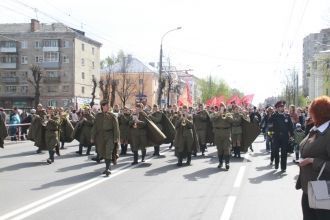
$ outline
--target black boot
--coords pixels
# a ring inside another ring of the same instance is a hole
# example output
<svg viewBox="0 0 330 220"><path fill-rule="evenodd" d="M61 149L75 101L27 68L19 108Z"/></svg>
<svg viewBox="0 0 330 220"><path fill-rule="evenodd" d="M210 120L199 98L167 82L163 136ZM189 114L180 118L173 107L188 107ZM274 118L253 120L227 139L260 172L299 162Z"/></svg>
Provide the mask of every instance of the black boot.
<svg viewBox="0 0 330 220"><path fill-rule="evenodd" d="M240 158L241 158L241 156L240 152L241 154L240 150L240 146L235 147L237 148L237 157Z"/></svg>
<svg viewBox="0 0 330 220"><path fill-rule="evenodd" d="M143 151L142 149L142 158L141 162L145 162L146 150L145 148Z"/></svg>
<svg viewBox="0 0 330 220"><path fill-rule="evenodd" d="M153 156L160 156L159 152L160 150L160 146L158 145L156 146L154 146L154 152Z"/></svg>
<svg viewBox="0 0 330 220"><path fill-rule="evenodd" d="M76 154L82 155L82 151L83 145L81 144L79 144L79 150L75 152L78 153Z"/></svg>
<svg viewBox="0 0 330 220"><path fill-rule="evenodd" d="M225 166L226 170L229 170L230 166L229 165L229 157L230 159L229 155L225 155L224 157L225 161Z"/></svg>
<svg viewBox="0 0 330 220"><path fill-rule="evenodd" d="M125 149L125 144L121 144L121 150L120 155L125 155L126 154Z"/></svg>
<svg viewBox="0 0 330 220"><path fill-rule="evenodd" d="M205 153L206 145L201 145L201 148L202 156L205 156Z"/></svg>
<svg viewBox="0 0 330 220"><path fill-rule="evenodd" d="M65 142L61 142L61 148L59 149L65 149L64 146Z"/></svg>
<svg viewBox="0 0 330 220"><path fill-rule="evenodd" d="M96 161L97 163L101 163L99 162L104 158L100 158L99 154L97 154L96 157L91 158L91 160Z"/></svg>
<svg viewBox="0 0 330 220"><path fill-rule="evenodd" d="M223 155L218 155L219 161L219 163L218 168L222 168L223 166Z"/></svg>
<svg viewBox="0 0 330 220"><path fill-rule="evenodd" d="M132 165L138 164L138 151L133 151L134 157L133 155L134 158L134 162L133 160Z"/></svg>
<svg viewBox="0 0 330 220"><path fill-rule="evenodd" d="M86 155L91 155L90 151L91 151L92 146L90 145L88 145L86 153Z"/></svg>
<svg viewBox="0 0 330 220"><path fill-rule="evenodd" d="M58 143L55 147L55 152L57 156L60 156L60 151Z"/></svg>
<svg viewBox="0 0 330 220"><path fill-rule="evenodd" d="M234 157L237 157L237 147L233 147Z"/></svg>
<svg viewBox="0 0 330 220"><path fill-rule="evenodd" d="M182 153L178 153L178 161L177 166L180 166L178 167L182 166L182 162L183 158Z"/></svg>
<svg viewBox="0 0 330 220"><path fill-rule="evenodd" d="M104 172L102 173L106 175L107 178L111 173L111 160L109 159L105 159L105 161L106 167Z"/></svg>
<svg viewBox="0 0 330 220"><path fill-rule="evenodd" d="M54 156L55 152L53 150L49 150L49 158L47 159L47 163L50 164L54 162Z"/></svg>
<svg viewBox="0 0 330 220"><path fill-rule="evenodd" d="M191 165L191 153L188 153L187 156L187 160L186 164L187 166Z"/></svg>
<svg viewBox="0 0 330 220"><path fill-rule="evenodd" d="M171 142L169 148L170 149L172 149L173 145L173 142Z"/></svg>

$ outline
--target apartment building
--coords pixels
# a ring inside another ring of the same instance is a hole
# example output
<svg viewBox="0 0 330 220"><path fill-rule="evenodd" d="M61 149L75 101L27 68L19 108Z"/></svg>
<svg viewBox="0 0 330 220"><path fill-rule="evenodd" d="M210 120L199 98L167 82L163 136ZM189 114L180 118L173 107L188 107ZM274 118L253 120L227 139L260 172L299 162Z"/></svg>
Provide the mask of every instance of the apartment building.
<svg viewBox="0 0 330 220"><path fill-rule="evenodd" d="M36 65L40 66L42 72L40 84L41 90L40 102L45 106L58 106L79 108L81 105L91 102L92 84L92 77L100 78L100 51L101 43L87 37L84 32L68 27L61 23L45 24L39 22L38 20L32 19L30 23L8 24L0 24L0 106L10 108L14 106L21 107L34 107L35 90L32 84L28 82L28 78L32 79L31 66ZM97 98L96 102L100 100L97 93Z"/></svg>
<svg viewBox="0 0 330 220"><path fill-rule="evenodd" d="M303 81L303 92L304 96L311 96L310 92L309 91L309 84L310 86L308 74L310 71L311 66L310 65L316 54L317 54L321 51L325 51L330 49L330 28L326 28L328 29L323 29L318 33L314 33L310 34L304 38L303 43L303 77L302 75Z"/></svg>

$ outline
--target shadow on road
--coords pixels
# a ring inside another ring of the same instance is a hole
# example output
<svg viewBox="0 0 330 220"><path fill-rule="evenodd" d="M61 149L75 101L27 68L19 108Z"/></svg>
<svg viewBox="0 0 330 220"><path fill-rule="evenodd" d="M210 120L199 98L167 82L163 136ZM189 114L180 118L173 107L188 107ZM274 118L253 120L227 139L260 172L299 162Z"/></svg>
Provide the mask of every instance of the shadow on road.
<svg viewBox="0 0 330 220"><path fill-rule="evenodd" d="M8 155L0 156L0 159L10 158L19 157L34 155L38 155L36 153L36 149L35 151L30 151L24 152L13 154Z"/></svg>
<svg viewBox="0 0 330 220"><path fill-rule="evenodd" d="M44 184L37 188L32 188L32 190L42 190L48 188L59 186L62 186L71 184L80 183L87 180L91 179L100 175L100 173L96 172L87 172L89 173L84 173L79 175L73 176L66 178L58 180Z"/></svg>
<svg viewBox="0 0 330 220"><path fill-rule="evenodd" d="M74 170L81 169L86 167L98 165L97 164L96 162L89 162L87 163L77 164L75 165L62 168L58 169L57 173L58 172L64 172Z"/></svg>
<svg viewBox="0 0 330 220"><path fill-rule="evenodd" d="M47 164L44 162L23 162L25 163L20 163L5 167L4 167L0 169L0 173L6 171L13 171L21 169L35 167L39 166L43 166Z"/></svg>
<svg viewBox="0 0 330 220"><path fill-rule="evenodd" d="M183 175L185 179L189 180L190 181L198 181L196 180L201 179L208 178L210 175L218 173L222 170L218 169L220 168L211 167L201 170L197 171L190 174Z"/></svg>
<svg viewBox="0 0 330 220"><path fill-rule="evenodd" d="M168 165L154 169L150 170L145 173L145 176L155 176L161 174L167 173L167 172L175 169L179 169L178 168L176 164L170 164Z"/></svg>
<svg viewBox="0 0 330 220"><path fill-rule="evenodd" d="M260 176L252 178L249 178L250 183L255 184L259 184L265 181L272 181L280 179L288 175L285 173L275 171L277 170L273 170L271 171L266 173Z"/></svg>

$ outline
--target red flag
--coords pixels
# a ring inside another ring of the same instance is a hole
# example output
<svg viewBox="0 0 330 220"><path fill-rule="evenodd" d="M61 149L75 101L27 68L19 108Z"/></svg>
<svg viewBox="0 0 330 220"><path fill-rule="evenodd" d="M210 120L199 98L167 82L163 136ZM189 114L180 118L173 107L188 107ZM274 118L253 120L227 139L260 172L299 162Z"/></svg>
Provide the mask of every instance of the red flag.
<svg viewBox="0 0 330 220"><path fill-rule="evenodd" d="M181 95L178 100L178 105L181 106L185 105L189 107L190 106L192 106L192 97L190 91L190 87L187 81L186 84L182 94Z"/></svg>
<svg viewBox="0 0 330 220"><path fill-rule="evenodd" d="M241 99L237 96L233 96L227 100L227 105L230 104L242 105L241 104Z"/></svg>
<svg viewBox="0 0 330 220"><path fill-rule="evenodd" d="M246 95L243 97L242 97L241 101L242 105L250 105L251 104L254 97L254 94L249 94L251 95Z"/></svg>

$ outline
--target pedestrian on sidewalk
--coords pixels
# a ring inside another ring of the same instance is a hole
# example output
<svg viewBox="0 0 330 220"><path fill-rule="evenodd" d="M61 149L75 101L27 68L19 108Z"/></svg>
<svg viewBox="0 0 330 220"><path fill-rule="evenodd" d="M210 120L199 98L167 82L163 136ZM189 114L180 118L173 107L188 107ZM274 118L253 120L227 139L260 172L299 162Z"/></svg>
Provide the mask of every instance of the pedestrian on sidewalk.
<svg viewBox="0 0 330 220"><path fill-rule="evenodd" d="M309 112L311 118L314 124L309 133L300 144L301 160L299 164L300 170L296 185L296 189L302 189L303 193L301 202L304 220L330 220L330 210L320 209L314 209L309 207L307 186L309 181L315 181L323 165L325 164L325 168L319 180L325 180L330 181L330 96L321 96L312 101L310 105Z"/></svg>

